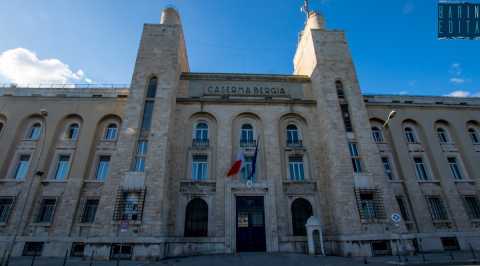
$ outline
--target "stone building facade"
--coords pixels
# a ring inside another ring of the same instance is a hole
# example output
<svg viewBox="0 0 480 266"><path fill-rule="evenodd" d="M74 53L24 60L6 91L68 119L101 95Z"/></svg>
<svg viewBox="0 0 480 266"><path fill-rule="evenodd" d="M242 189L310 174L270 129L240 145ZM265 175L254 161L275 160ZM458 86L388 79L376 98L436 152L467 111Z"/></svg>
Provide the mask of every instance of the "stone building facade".
<svg viewBox="0 0 480 266"><path fill-rule="evenodd" d="M40 254L44 256L62 256L68 251L73 256L118 257L140 259L199 254L230 253L246 251L285 252L307 252L305 224L311 216L320 221L321 230L314 232L314 242L317 246L322 238L326 253L347 256L365 256L423 251L480 248L479 164L480 154L480 99L469 98L362 95L347 42L342 31L328 30L322 17L311 11L300 37L294 60L294 75L191 73L189 69L180 17L173 8L163 10L161 24L145 24L130 88L39 88L7 87L0 90L0 248L13 256ZM228 177L227 172L239 154L243 155L245 167L236 175ZM397 114L384 124L393 109Z"/></svg>

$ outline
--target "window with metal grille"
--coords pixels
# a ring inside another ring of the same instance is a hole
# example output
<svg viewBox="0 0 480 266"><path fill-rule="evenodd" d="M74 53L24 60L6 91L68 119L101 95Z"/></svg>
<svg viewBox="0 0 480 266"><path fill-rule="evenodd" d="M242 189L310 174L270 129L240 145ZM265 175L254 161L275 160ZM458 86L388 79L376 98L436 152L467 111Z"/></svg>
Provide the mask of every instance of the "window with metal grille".
<svg viewBox="0 0 480 266"><path fill-rule="evenodd" d="M0 223L7 223L9 217L12 211L15 197L0 197Z"/></svg>
<svg viewBox="0 0 480 266"><path fill-rule="evenodd" d="M111 157L107 155L103 155L99 157L99 158L96 171L96 180L103 181L105 181L108 175L110 163L110 159Z"/></svg>
<svg viewBox="0 0 480 266"><path fill-rule="evenodd" d="M96 213L98 207L99 201L98 199L87 199L85 203L85 204L81 220L82 223L93 223L95 219Z"/></svg>
<svg viewBox="0 0 480 266"><path fill-rule="evenodd" d="M467 208L468 213L471 219L476 219L474 220L480 219L480 202L477 196L465 196L464 198L465 204Z"/></svg>
<svg viewBox="0 0 480 266"><path fill-rule="evenodd" d="M354 172L355 173L361 173L362 171L362 166L360 156L358 150L358 148L357 143L351 142L349 142L349 149L351 157L352 164Z"/></svg>
<svg viewBox="0 0 480 266"><path fill-rule="evenodd" d="M25 243L22 255L25 256L41 256L43 250L44 242L25 242Z"/></svg>
<svg viewBox="0 0 480 266"><path fill-rule="evenodd" d="M433 221L441 221L448 220L448 214L442 199L440 197L436 196L430 196L426 198L429 208L430 213Z"/></svg>
<svg viewBox="0 0 480 266"><path fill-rule="evenodd" d="M384 142L384 140L382 132L378 127L372 127L371 129L372 133L372 137L375 143L380 143Z"/></svg>
<svg viewBox="0 0 480 266"><path fill-rule="evenodd" d="M186 209L185 222L185 226L184 237L206 237L208 234L208 206L206 202L202 199L197 198L192 200L188 203Z"/></svg>
<svg viewBox="0 0 480 266"><path fill-rule="evenodd" d="M355 192L357 200L358 207L361 219L366 220L379 220L386 219L385 209L384 211L383 197L381 191L378 189L355 189Z"/></svg>
<svg viewBox="0 0 480 266"><path fill-rule="evenodd" d="M353 132L353 127L351 121L348 104L347 103L344 103L340 104L342 115L346 131L349 132Z"/></svg>
<svg viewBox="0 0 480 266"><path fill-rule="evenodd" d="M145 197L145 189L139 190L124 190L120 189L117 193L114 215L113 219L116 221L142 221L143 210Z"/></svg>
<svg viewBox="0 0 480 266"><path fill-rule="evenodd" d="M30 160L30 155L28 154L27 154L20 155L20 156L15 169L14 178L17 180L24 180L26 177L28 172Z"/></svg>
<svg viewBox="0 0 480 266"><path fill-rule="evenodd" d="M53 221L54 214L56 205L56 199L43 199L41 202L40 208L38 214L36 218L36 222L39 223L52 223Z"/></svg>
<svg viewBox="0 0 480 266"><path fill-rule="evenodd" d="M289 157L289 163L288 161L289 171L289 179L295 181L302 181L305 179L305 175L304 166L303 156L300 156L296 155L298 156L293 156Z"/></svg>
<svg viewBox="0 0 480 266"><path fill-rule="evenodd" d="M207 180L208 178L208 156L206 155L193 155L192 160L192 180L196 181Z"/></svg>
<svg viewBox="0 0 480 266"><path fill-rule="evenodd" d="M381 159L384 167L384 171L386 176L387 176L389 180L393 180L394 178L393 170L392 169L389 158L387 157L382 157Z"/></svg>
<svg viewBox="0 0 480 266"><path fill-rule="evenodd" d="M407 208L408 205L405 200L403 196L397 196L396 199L397 202L400 210L401 215L404 221L410 221L410 217L409 208Z"/></svg>
<svg viewBox="0 0 480 266"><path fill-rule="evenodd" d="M430 178L430 177L427 171L426 166L424 162L422 157L414 157L414 161L415 165L417 179L420 180L429 180Z"/></svg>
<svg viewBox="0 0 480 266"><path fill-rule="evenodd" d="M456 157L449 157L447 158L450 170L452 175L456 180L460 180L464 179L463 174L458 164L457 159Z"/></svg>
<svg viewBox="0 0 480 266"><path fill-rule="evenodd" d="M310 202L302 198L298 198L292 202L291 209L292 220L293 236L306 236L306 223L309 218L313 215L313 211Z"/></svg>
<svg viewBox="0 0 480 266"><path fill-rule="evenodd" d="M70 168L70 155L60 155L58 158L58 159L54 176L55 181L56 180L64 180L67 178Z"/></svg>

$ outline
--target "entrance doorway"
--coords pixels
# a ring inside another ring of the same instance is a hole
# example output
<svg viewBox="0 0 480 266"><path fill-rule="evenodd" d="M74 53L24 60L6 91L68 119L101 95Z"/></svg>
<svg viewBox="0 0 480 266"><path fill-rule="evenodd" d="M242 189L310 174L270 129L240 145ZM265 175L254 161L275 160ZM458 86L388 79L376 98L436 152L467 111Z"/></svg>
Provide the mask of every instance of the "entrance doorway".
<svg viewBox="0 0 480 266"><path fill-rule="evenodd" d="M237 220L236 229L236 244L237 252L266 252L265 220L264 213L264 198L261 196L240 196L236 198L236 216Z"/></svg>

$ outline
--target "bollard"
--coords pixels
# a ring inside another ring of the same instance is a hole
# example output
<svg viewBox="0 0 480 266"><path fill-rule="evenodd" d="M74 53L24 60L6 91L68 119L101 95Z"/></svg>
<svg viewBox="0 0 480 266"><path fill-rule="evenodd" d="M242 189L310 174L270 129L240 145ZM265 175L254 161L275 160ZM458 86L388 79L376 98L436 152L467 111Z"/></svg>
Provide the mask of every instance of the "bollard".
<svg viewBox="0 0 480 266"><path fill-rule="evenodd" d="M32 257L31 264L31 266L34 266L36 257L36 255L35 253Z"/></svg>
<svg viewBox="0 0 480 266"><path fill-rule="evenodd" d="M364 256L364 264L368 264L368 261L366 256Z"/></svg>
<svg viewBox="0 0 480 266"><path fill-rule="evenodd" d="M64 257L63 264L61 265L65 266L67 263L68 256L69 252L69 250L67 249Z"/></svg>

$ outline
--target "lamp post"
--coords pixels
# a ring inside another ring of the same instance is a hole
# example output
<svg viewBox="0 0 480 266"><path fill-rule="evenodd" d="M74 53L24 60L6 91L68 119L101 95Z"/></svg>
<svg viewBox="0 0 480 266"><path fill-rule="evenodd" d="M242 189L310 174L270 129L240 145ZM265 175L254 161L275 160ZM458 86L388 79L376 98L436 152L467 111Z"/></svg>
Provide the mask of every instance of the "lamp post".
<svg viewBox="0 0 480 266"><path fill-rule="evenodd" d="M396 116L397 112L394 110L392 110L389 114L387 118L387 119L383 125L384 128L387 128L388 127L391 120Z"/></svg>
<svg viewBox="0 0 480 266"><path fill-rule="evenodd" d="M35 181L35 177L41 178L45 174L40 168L40 164L42 156L43 158L43 153L45 145L46 139L47 120L48 112L46 109L40 109L39 112L40 116L43 118L44 124L42 127L41 142L40 151L35 164L35 168L34 177L30 181L27 188L24 203L21 208L19 218L21 220L17 221L13 237L9 244L7 255L7 259L5 261L4 266L8 266L10 257L20 230L22 227L23 219L30 196L34 181Z"/></svg>

